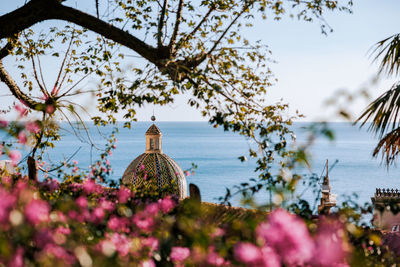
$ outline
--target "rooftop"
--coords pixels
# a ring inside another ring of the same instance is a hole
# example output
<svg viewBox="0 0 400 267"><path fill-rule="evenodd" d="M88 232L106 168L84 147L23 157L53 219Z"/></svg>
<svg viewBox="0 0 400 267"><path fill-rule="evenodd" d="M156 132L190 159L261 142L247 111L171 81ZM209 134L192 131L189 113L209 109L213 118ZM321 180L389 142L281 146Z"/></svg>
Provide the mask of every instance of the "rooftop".
<svg viewBox="0 0 400 267"><path fill-rule="evenodd" d="M153 123L147 131L146 130L146 135L161 135L161 132L159 128L154 124Z"/></svg>

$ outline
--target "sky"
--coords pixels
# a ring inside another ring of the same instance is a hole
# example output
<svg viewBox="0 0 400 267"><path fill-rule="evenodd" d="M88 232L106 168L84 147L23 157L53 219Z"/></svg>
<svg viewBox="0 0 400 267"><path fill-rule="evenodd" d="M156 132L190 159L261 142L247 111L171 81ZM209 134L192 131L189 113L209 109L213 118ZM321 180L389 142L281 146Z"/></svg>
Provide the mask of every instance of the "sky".
<svg viewBox="0 0 400 267"><path fill-rule="evenodd" d="M353 93L364 87L368 88L373 99L390 88L397 79L382 75L378 83L371 85L371 81L375 76L379 67L372 60L368 53L373 45L377 42L400 31L400 22L398 18L398 12L400 8L400 0L354 0L353 14L335 12L331 14L326 14L325 18L334 31L325 35L321 34L320 26L318 22L311 23L301 22L295 19L284 19L280 21L264 20L257 21L254 28L244 31L243 35L247 38L253 40L261 39L272 51L272 58L277 63L271 63L270 67L278 81L269 91L266 97L267 103L274 103L279 100L290 105L289 116L297 110L306 117L301 120L310 121L323 120L334 121L341 120L335 114L336 109L325 104L327 100L335 96L338 90L345 89L348 93ZM158 121L200 121L205 120L198 111L190 107L187 103L187 97L179 96L174 103L165 107L159 107L147 106L138 112L138 121L148 121L154 110ZM15 1L1 0L0 14L4 14L25 2L21 0ZM354 116L359 115L369 101L357 101L351 104L345 103L345 107L350 107ZM0 96L0 106L10 103L10 97ZM19 76L16 69L9 72L14 76ZM0 83L0 89L4 92L8 89ZM78 1L68 0L69 6ZM6 60L5 64L14 64ZM116 117L122 120L122 115Z"/></svg>

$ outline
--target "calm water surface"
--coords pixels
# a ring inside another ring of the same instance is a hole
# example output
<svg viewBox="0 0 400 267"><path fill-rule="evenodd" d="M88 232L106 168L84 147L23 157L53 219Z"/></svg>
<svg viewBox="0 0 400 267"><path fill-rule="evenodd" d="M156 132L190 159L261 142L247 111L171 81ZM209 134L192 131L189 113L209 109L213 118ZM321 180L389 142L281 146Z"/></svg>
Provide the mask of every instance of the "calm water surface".
<svg viewBox="0 0 400 267"><path fill-rule="evenodd" d="M190 168L192 163L198 164L195 176L188 177L188 183L198 184L204 201L216 202L216 198L225 194L225 188L258 176L254 173L255 161L239 162L238 157L246 154L251 143L241 136L226 132L219 128L214 128L205 122L156 122L163 134L163 152L170 156L184 169ZM332 190L339 195L348 194L357 193L359 197L358 202L362 203L370 200L374 193L376 187L383 187L387 188L398 187L400 179L400 170L394 166L388 169L380 163L380 159L372 158L371 153L377 141L371 134L345 123L331 123L331 127L335 133L335 141L332 142L321 138L317 139L312 149L311 171L320 174L327 158L330 162L339 161L330 173ZM132 129L119 129L117 136L117 147L110 159L113 169L112 179L119 179L130 162L145 150L145 133L152 122L140 122L133 124ZM53 161L62 160L69 157L80 148L74 157L82 168L87 167L99 152L89 144L81 141L69 131L63 130L62 139L50 153L50 157ZM112 131L112 127L100 128L100 135L94 127L90 127L93 140L100 148L104 148L105 140L101 135L108 136ZM310 125L306 123L295 123L294 128L298 143L304 142L306 138L304 127ZM258 196L259 202L268 199L267 194ZM310 173L310 170L303 169L301 173Z"/></svg>

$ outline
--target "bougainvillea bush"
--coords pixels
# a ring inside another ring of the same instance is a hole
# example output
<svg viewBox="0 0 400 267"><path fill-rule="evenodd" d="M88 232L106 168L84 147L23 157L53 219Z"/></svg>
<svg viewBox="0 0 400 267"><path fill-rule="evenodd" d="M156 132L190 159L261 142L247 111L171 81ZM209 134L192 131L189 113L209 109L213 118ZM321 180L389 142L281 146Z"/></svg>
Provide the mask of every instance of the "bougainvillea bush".
<svg viewBox="0 0 400 267"><path fill-rule="evenodd" d="M24 173L10 174L3 170L0 174L0 264L8 266L233 266L386 266L396 262L396 258L382 245L380 234L362 227L358 222L360 215L354 208L344 205L333 216L319 217L301 217L276 206L271 212L237 209L233 210L223 205L214 205L190 199L180 200L166 190L160 193L154 188L149 190L124 187L106 180L112 169L107 158L115 147L116 139L112 136L99 160L86 170L79 169L76 161L62 163L53 178L44 175L38 180L29 180ZM27 143L31 135L40 134L40 125L28 121L19 125L19 130L12 133L23 144ZM22 153L5 145L0 151L11 159L16 167ZM42 162L39 167L45 172L49 168ZM7 123L3 122L3 128L7 127Z"/></svg>
<svg viewBox="0 0 400 267"><path fill-rule="evenodd" d="M272 212L260 223L250 220L242 222L227 222L207 221L207 214L201 212L201 204L186 200L180 202L173 196L168 196L156 201L148 201L135 198L134 193L127 188L112 189L101 185L90 179L86 179L81 183L69 182L59 183L53 179L42 182L29 182L25 177L3 175L0 188L0 259L3 264L11 266L37 265L46 266L66 266L73 265L92 266L133 265L152 266L157 265L226 266L230 265L277 266L284 264L288 266L306 265L313 266L329 266L346 263L349 250L348 244L342 226L335 221L322 220L311 234L303 220L279 208Z"/></svg>
<svg viewBox="0 0 400 267"><path fill-rule="evenodd" d="M372 257L379 246L373 246L367 236L352 224L346 221L345 217L336 216L307 221L280 208L268 213L261 212L243 219L223 220L218 215L230 209L216 205L211 210L208 206L189 199L181 201L171 195L154 201L139 197L127 187L113 188L104 186L92 178L82 178L75 168L76 178L81 182L74 182L69 173L67 180L61 183L51 178L41 182L29 181L21 175L9 175L4 173L1 177L0 194L0 261L7 266L206 266L344 266L361 259L354 259L354 255L368 260L368 254L361 255L359 251L368 251ZM365 246L354 247L363 237ZM375 264L383 260L373 256Z"/></svg>

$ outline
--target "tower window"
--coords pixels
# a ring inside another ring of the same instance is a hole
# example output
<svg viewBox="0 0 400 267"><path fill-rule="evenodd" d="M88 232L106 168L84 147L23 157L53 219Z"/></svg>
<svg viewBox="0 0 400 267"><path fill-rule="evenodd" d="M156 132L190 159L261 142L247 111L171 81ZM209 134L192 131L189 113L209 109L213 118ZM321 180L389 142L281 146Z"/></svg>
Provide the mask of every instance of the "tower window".
<svg viewBox="0 0 400 267"><path fill-rule="evenodd" d="M156 147L154 148L159 149L160 149L159 144L159 140L157 138L156 143Z"/></svg>
<svg viewBox="0 0 400 267"><path fill-rule="evenodd" d="M150 148L151 150L154 149L154 139L150 139Z"/></svg>

